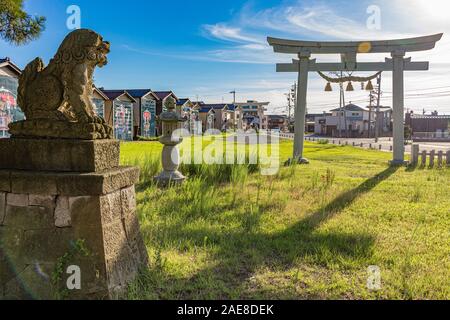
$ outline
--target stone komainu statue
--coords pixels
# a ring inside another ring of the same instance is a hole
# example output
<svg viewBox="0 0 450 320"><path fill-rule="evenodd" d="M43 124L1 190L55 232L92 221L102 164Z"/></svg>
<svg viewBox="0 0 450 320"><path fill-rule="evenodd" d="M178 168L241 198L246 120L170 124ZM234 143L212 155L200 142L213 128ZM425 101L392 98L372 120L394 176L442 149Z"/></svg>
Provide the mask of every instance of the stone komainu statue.
<svg viewBox="0 0 450 320"><path fill-rule="evenodd" d="M93 92L93 73L96 66L102 67L107 64L107 55L110 50L110 44L104 40L101 36L93 31L85 29L81 29L72 32L67 36L59 48L56 54L46 67L41 59L37 58L26 66L19 80L18 103L25 114L27 120L10 124L10 133L15 137L61 138L74 139L112 139L112 128L107 125L103 119L95 116L93 104L91 100Z"/></svg>

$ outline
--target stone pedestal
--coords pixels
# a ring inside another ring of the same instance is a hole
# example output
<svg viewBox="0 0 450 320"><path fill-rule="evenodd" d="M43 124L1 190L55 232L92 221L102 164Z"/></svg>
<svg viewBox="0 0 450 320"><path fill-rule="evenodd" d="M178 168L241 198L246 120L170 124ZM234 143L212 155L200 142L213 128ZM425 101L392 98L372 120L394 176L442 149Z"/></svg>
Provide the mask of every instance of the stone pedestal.
<svg viewBox="0 0 450 320"><path fill-rule="evenodd" d="M163 171L159 175L154 178L158 185L162 187L167 187L173 184L180 184L185 181L186 177L181 174L178 170L180 159L179 150L177 144L179 142L166 141L162 139L162 143L166 143L163 148L162 155L162 161Z"/></svg>
<svg viewBox="0 0 450 320"><path fill-rule="evenodd" d="M82 173L33 170L19 170L11 168L11 162L4 163L4 157L0 157L0 168L8 167L0 170L0 299L115 299L126 291L127 286L135 277L139 269L147 264L148 259L136 214L136 205L134 184L139 179L139 169L132 167L118 167L119 154L112 152L110 161L103 160L98 162L94 158L95 148L92 154L86 154L86 162L80 163L63 160L60 168L70 168L69 164L75 167L86 164L85 169L92 165L103 170ZM1 146L22 148L34 143L42 148L41 154L45 154L53 144L46 141L37 140L33 142L11 139L2 141ZM79 269L81 288L68 288L67 281L72 279L74 266ZM107 150L116 150L117 141L92 141L91 146L101 146ZM61 148L79 148L80 144L68 141L67 145L60 141ZM36 165L41 169L42 159L36 160L30 155L31 166ZM74 151L72 159L79 159Z"/></svg>
<svg viewBox="0 0 450 320"><path fill-rule="evenodd" d="M5 169L31 170L40 171L77 172L96 172L119 166L120 150L120 142L116 140L75 140L53 139L18 139L0 139L0 168Z"/></svg>

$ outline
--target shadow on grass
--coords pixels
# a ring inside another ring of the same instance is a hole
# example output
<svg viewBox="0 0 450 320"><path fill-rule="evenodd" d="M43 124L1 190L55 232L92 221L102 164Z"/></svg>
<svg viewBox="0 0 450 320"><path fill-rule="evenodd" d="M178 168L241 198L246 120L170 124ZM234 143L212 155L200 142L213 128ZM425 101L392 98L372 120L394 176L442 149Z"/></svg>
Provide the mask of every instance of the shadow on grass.
<svg viewBox="0 0 450 320"><path fill-rule="evenodd" d="M212 266L201 270L190 278L177 278L166 273L164 265L154 263L148 271L144 272L134 288L135 297L145 299L256 299L253 289L249 288L249 280L259 268L267 268L275 272L288 270L295 266L297 261L302 260L310 264L325 267L338 264L342 268L364 264L371 258L375 239L369 234L323 232L318 230L321 225L342 212L362 195L370 191L397 171L399 169L391 167L369 179L357 187L340 195L332 201L289 228L278 232L271 233L255 232L237 228L231 232L217 229L204 230L200 229L188 230L181 225L169 226L164 233L171 243L181 243L188 241L198 247L211 246L212 256L207 258L215 262ZM276 299L281 297L274 293L268 297Z"/></svg>

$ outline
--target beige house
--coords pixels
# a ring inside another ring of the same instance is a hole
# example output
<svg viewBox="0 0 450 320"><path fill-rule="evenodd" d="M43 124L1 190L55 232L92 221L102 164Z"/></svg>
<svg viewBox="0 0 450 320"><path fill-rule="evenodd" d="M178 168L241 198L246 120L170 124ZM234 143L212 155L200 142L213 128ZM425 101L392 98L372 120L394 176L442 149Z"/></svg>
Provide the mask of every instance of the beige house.
<svg viewBox="0 0 450 320"><path fill-rule="evenodd" d="M266 107L271 103L267 102L259 102L252 100L250 100L244 103L235 103L235 118L237 129L247 130L255 126L260 129L264 130L268 130L268 125L267 121L264 121L265 117Z"/></svg>
<svg viewBox="0 0 450 320"><path fill-rule="evenodd" d="M94 86L93 91L92 98L92 102L94 106L94 111L95 115L105 119L105 105L107 100L108 102L108 97L99 89Z"/></svg>
<svg viewBox="0 0 450 320"><path fill-rule="evenodd" d="M202 122L202 126L205 131L211 129L216 129L222 131L229 129L232 125L231 118L229 110L229 106L226 104L201 104L199 111L199 116Z"/></svg>

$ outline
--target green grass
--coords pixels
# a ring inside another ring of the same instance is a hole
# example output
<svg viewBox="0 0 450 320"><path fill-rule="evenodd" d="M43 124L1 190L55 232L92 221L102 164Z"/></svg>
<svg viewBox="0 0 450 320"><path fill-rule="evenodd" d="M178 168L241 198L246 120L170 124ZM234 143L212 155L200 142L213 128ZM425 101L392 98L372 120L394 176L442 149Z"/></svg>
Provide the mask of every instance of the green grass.
<svg viewBox="0 0 450 320"><path fill-rule="evenodd" d="M140 183L137 187L138 213L143 234L150 258L150 265L129 289L129 299L450 299L450 293L450 169L413 169L388 167L389 153L325 144L306 144L306 156L312 163L306 166L282 167L277 176L263 176L245 166L183 167L189 178L183 186L160 191L152 182L152 177L160 170L159 159L161 145L152 142L122 144L122 163L139 165L142 171ZM381 268L382 288L378 291L369 291L366 286L367 268L374 264ZM281 141L281 163L288 159L292 151L292 142Z"/></svg>

